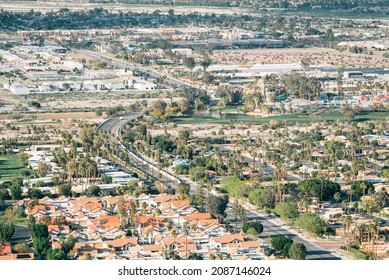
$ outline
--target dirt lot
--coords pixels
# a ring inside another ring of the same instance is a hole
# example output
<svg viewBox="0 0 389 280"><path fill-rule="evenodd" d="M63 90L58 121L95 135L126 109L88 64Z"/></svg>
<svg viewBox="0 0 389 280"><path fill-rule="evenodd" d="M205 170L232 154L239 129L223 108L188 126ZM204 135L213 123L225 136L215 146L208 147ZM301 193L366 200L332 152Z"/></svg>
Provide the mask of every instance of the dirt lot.
<svg viewBox="0 0 389 280"><path fill-rule="evenodd" d="M162 91L155 91L141 93L133 91L131 92L105 92L65 93L39 94L24 96L17 96L13 95L8 91L0 89L0 101L3 102L5 107L13 107L19 103L26 107L29 101L37 101L44 107L58 109L81 108L89 108L91 109L101 107L114 107L119 105L128 106L135 102L144 100L150 104L161 98L165 100L165 102L170 102L170 98L167 98L167 93ZM172 101L177 101L179 98L174 97Z"/></svg>
<svg viewBox="0 0 389 280"><path fill-rule="evenodd" d="M375 67L387 67L389 64L389 59L382 58L382 52L377 52L372 55L359 54L355 54L348 52L342 52L331 49L315 48L310 49L262 49L240 50L225 50L215 51L212 57L213 60L213 64L272 64L297 63L302 59L308 59L312 65L324 66L329 65L333 65L349 67L371 67L372 64Z"/></svg>
<svg viewBox="0 0 389 280"><path fill-rule="evenodd" d="M323 242L318 241L314 243L326 249L333 250L334 250L340 247L343 243L335 241L325 242L327 241L321 241Z"/></svg>
<svg viewBox="0 0 389 280"><path fill-rule="evenodd" d="M0 1L2 9L9 11L29 11L32 9L43 12L50 11L56 11L65 7L71 10L77 10L92 9L96 7L101 7L110 11L120 11L145 12L147 11L151 13L157 9L164 13L173 7L169 6L138 4L99 3L81 3L78 1L68 1L63 0L59 1L49 1L27 2L18 1L6 2ZM202 13L229 14L240 13L244 12L249 14L249 10L245 8L233 7L210 7L188 6L173 6L174 10L176 14L196 12Z"/></svg>
<svg viewBox="0 0 389 280"><path fill-rule="evenodd" d="M96 121L101 121L105 118L101 117L97 117L95 113L96 112L70 112L68 113L49 113L33 114L36 116L36 120L38 121L43 120L50 120L57 119L62 120L83 119L92 119ZM5 115L0 115L0 120L4 120L7 119L8 115L3 114Z"/></svg>

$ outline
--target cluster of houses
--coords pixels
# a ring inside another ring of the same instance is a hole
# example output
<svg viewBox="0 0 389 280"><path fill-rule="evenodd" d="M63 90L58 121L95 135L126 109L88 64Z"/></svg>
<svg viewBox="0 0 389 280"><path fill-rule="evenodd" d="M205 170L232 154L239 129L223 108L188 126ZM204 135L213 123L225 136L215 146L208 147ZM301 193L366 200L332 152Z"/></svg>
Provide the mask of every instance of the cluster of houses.
<svg viewBox="0 0 389 280"><path fill-rule="evenodd" d="M312 175L319 172L318 166L321 159L329 159L330 156L324 152L324 146L327 141L337 141L343 143L346 148L353 144L351 142L345 135L329 135L325 137L325 139L320 141L318 147L311 154L311 162L304 162L300 168L296 169L295 174L303 177ZM365 145L362 147L360 156L366 157L372 163L382 166L384 161L389 157L389 136L385 135L365 135L361 137L369 142L375 141L377 145L373 147L369 145ZM382 177L378 169L367 168L359 171L358 170L357 179L367 181L373 183L384 183L389 181L388 179ZM352 166L352 161L346 158L337 161L339 166ZM291 141L290 144L296 149L301 149L300 145ZM340 178L343 179L343 174L339 174ZM290 162L291 167L295 162Z"/></svg>
<svg viewBox="0 0 389 280"><path fill-rule="evenodd" d="M37 221L43 221L48 224L48 228L53 248L61 248L61 242L71 236L77 241L70 255L77 259L89 258L94 259L157 259L183 258L195 253L206 259L211 259L216 256L226 259L240 260L251 259L263 259L267 258L258 240L247 240L242 233L230 233L224 224L220 224L218 220L211 217L210 213L201 213L191 206L188 200L179 200L177 195L170 195L166 194L154 195L142 194L137 198L126 195L121 198L109 196L103 197L89 197L69 198L64 196L54 199L46 197L42 199L34 206L30 206L29 198L18 203L26 206L26 213Z"/></svg>
<svg viewBox="0 0 389 280"><path fill-rule="evenodd" d="M28 178L24 179L23 193L27 193L30 187L37 187L41 192L46 193L56 194L58 189L53 179L61 173L62 169L58 164L53 161L52 151L59 149L60 145L53 144L51 145L32 145L30 149L23 152L29 155L28 161L28 165L32 170L37 171L40 167L43 164L47 165L49 169L48 173L44 177ZM103 183L97 182L94 184L104 191L112 191L119 187L127 184L133 181L140 182L138 178L127 172L119 170L119 168L115 167L112 161L97 157L92 159L97 163L97 168L101 174L104 174L112 179L112 183ZM85 190L89 186L84 178L79 178L78 182L72 186L72 191L79 193ZM83 153L83 148L77 148L77 153ZM69 152L70 148L65 146L64 151Z"/></svg>

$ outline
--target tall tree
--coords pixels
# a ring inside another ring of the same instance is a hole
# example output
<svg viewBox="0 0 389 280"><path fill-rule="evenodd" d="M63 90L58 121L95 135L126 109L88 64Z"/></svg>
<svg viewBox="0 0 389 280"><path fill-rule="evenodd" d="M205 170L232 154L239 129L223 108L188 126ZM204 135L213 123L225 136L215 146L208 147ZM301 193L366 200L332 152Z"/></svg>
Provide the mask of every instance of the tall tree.
<svg viewBox="0 0 389 280"><path fill-rule="evenodd" d="M304 244L300 243L294 243L290 246L289 253L289 258L296 260L305 260L307 254L307 250Z"/></svg>
<svg viewBox="0 0 389 280"><path fill-rule="evenodd" d="M189 184L181 182L177 187L177 191L179 195L179 199L182 200L187 199L189 198L190 186Z"/></svg>
<svg viewBox="0 0 389 280"><path fill-rule="evenodd" d="M6 223L0 223L0 240L6 243L10 243L14 234L15 234L15 228L13 224L8 222Z"/></svg>
<svg viewBox="0 0 389 280"><path fill-rule="evenodd" d="M208 212L210 212L213 216L219 218L217 219L222 220L225 214L225 212L229 199L228 195L217 196L210 194L209 194L206 201L206 205Z"/></svg>

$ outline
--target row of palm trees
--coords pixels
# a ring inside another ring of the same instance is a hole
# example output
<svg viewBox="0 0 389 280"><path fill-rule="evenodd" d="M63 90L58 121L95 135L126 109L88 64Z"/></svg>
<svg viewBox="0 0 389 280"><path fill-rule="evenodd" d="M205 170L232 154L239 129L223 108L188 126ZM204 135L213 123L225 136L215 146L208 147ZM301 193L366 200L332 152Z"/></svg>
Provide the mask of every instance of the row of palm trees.
<svg viewBox="0 0 389 280"><path fill-rule="evenodd" d="M342 223L343 227L344 245L348 248L353 244L359 247L364 247L364 251L370 254L373 259L378 259L376 258L382 257L377 254L378 246L377 242L380 241L385 240L385 237L380 234L380 225L379 220L375 219L364 222L358 224L354 221L350 215L344 215L340 217L340 222Z"/></svg>

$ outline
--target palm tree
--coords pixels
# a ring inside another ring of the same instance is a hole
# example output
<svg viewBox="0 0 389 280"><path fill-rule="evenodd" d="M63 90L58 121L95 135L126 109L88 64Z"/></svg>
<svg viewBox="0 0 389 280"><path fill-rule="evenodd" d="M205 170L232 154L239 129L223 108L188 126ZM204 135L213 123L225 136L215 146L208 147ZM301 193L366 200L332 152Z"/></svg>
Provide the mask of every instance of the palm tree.
<svg viewBox="0 0 389 280"><path fill-rule="evenodd" d="M208 255L209 260L215 260L216 259L216 255L213 253L209 253L209 257Z"/></svg>
<svg viewBox="0 0 389 280"><path fill-rule="evenodd" d="M352 219L350 215L344 215L341 217L341 221L343 225L344 231L344 240L345 244L349 250L347 239L346 231L348 233L350 226L352 222Z"/></svg>
<svg viewBox="0 0 389 280"><path fill-rule="evenodd" d="M187 238L189 233L190 227L189 223L188 222L184 222L182 226L182 230L185 235L185 255L186 259L188 257L187 246Z"/></svg>
<svg viewBox="0 0 389 280"><path fill-rule="evenodd" d="M197 230L197 226L196 223L192 223L190 226L190 231L195 232Z"/></svg>
<svg viewBox="0 0 389 280"><path fill-rule="evenodd" d="M356 229L356 232L358 236L358 243L361 244L363 240L363 235L366 231L367 228L365 224L363 223L359 225L358 225Z"/></svg>
<svg viewBox="0 0 389 280"><path fill-rule="evenodd" d="M222 253L217 253L216 256L215 260L224 260L224 257Z"/></svg>
<svg viewBox="0 0 389 280"><path fill-rule="evenodd" d="M341 193L340 192L336 192L334 195L334 198L337 203L337 208L339 206L339 202L341 198Z"/></svg>
<svg viewBox="0 0 389 280"><path fill-rule="evenodd" d="M371 248L372 258L375 259L376 257L374 250L374 245L377 239L378 239L379 227L377 221L374 221L374 223L369 224L368 229L369 229L371 244Z"/></svg>
<svg viewBox="0 0 389 280"><path fill-rule="evenodd" d="M177 236L177 232L175 228L173 228L170 232L170 234L173 238L172 251L173 261L175 258L175 245L176 241L175 240Z"/></svg>
<svg viewBox="0 0 389 280"><path fill-rule="evenodd" d="M256 169L255 162L256 164L256 151L253 149L254 150L250 151L250 154L253 158L253 171L257 170Z"/></svg>

